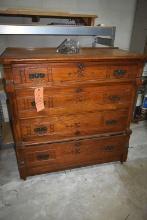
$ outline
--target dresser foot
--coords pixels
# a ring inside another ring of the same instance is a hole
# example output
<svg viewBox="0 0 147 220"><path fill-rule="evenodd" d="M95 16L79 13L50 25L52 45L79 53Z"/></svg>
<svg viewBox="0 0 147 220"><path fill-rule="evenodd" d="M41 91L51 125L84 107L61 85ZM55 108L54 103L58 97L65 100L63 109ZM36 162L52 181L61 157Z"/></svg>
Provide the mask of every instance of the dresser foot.
<svg viewBox="0 0 147 220"><path fill-rule="evenodd" d="M127 153L126 153L122 155L120 161L121 165L122 164L125 162L126 162L127 158Z"/></svg>
<svg viewBox="0 0 147 220"><path fill-rule="evenodd" d="M23 176L20 175L20 178L25 181L27 178Z"/></svg>
<svg viewBox="0 0 147 220"><path fill-rule="evenodd" d="M27 178L26 172L24 166L23 168L19 168L19 174L21 179L26 180Z"/></svg>

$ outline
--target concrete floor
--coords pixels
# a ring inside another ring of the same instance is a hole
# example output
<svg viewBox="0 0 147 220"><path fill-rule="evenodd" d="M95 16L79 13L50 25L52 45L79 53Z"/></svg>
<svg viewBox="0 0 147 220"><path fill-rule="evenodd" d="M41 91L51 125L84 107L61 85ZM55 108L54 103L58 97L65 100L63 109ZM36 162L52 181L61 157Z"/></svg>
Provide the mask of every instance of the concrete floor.
<svg viewBox="0 0 147 220"><path fill-rule="evenodd" d="M25 181L19 179L15 156L13 149L5 149L0 152L0 220L81 220L147 220L147 121L132 125L133 131L133 135L131 136L128 160L123 166L119 163L113 163L93 166L70 170L63 172L58 172L30 177Z"/></svg>

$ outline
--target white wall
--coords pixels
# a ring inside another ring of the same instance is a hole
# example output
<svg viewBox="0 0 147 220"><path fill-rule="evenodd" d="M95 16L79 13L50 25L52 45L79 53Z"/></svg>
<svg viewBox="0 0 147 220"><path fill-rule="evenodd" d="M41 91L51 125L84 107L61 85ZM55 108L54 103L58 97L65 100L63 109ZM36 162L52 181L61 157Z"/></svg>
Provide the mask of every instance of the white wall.
<svg viewBox="0 0 147 220"><path fill-rule="evenodd" d="M40 0L0 0L0 7L33 7L48 10L46 9L60 11L64 11L76 13L83 13L96 14L100 17L96 20L96 24L102 23L103 24L116 26L116 36L115 45L123 49L129 49L130 45L130 39L132 30L135 8L136 4L136 0L69 0ZM18 47L24 46L28 47L41 46L57 46L65 37L39 36L8 36L7 46L20 46ZM89 38L81 38L81 44L87 44L87 42L91 44L91 41L88 41ZM26 18L22 21L26 22ZM17 20L20 21L20 19Z"/></svg>

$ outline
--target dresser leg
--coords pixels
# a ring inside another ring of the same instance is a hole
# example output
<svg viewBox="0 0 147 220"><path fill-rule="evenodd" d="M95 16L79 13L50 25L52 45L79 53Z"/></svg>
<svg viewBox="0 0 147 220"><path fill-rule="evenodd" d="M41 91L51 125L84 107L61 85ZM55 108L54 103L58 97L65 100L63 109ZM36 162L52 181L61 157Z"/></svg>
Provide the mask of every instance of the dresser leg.
<svg viewBox="0 0 147 220"><path fill-rule="evenodd" d="M26 180L26 176L20 174L20 178L25 181Z"/></svg>
<svg viewBox="0 0 147 220"><path fill-rule="evenodd" d="M122 155L120 161L122 165L125 161L126 163L127 158L127 152Z"/></svg>
<svg viewBox="0 0 147 220"><path fill-rule="evenodd" d="M26 172L24 167L20 167L22 168L19 168L19 174L21 179L26 180L27 177Z"/></svg>
<svg viewBox="0 0 147 220"><path fill-rule="evenodd" d="M120 162L122 164L125 162L121 159Z"/></svg>

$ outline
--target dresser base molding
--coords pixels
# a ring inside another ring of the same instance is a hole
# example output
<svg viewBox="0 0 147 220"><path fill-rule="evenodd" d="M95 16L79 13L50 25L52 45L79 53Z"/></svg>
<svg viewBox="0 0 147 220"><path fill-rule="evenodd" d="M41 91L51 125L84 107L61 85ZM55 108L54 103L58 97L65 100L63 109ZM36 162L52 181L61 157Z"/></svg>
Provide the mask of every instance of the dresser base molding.
<svg viewBox="0 0 147 220"><path fill-rule="evenodd" d="M24 147L17 148L16 151L17 158L20 175L21 178L25 180L27 176L29 176L56 171L74 168L78 167L91 165L110 162L119 161L122 163L126 161L127 157L129 141L129 134L121 134L123 135L118 135L110 137L96 138L92 138L74 141L70 141L57 143L48 144L32 145Z"/></svg>

